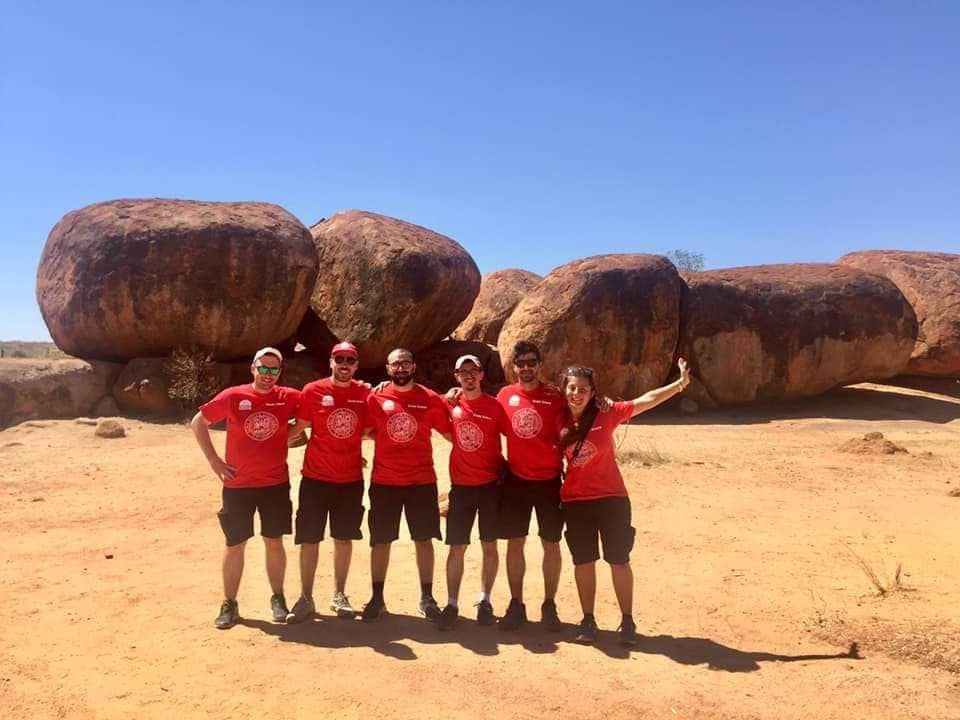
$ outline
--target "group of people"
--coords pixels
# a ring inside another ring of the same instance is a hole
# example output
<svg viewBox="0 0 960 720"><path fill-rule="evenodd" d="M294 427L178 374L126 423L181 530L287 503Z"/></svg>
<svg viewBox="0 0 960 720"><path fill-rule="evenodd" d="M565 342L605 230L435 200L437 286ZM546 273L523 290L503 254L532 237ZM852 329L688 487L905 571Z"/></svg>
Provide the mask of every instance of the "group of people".
<svg viewBox="0 0 960 720"><path fill-rule="evenodd" d="M421 589L419 612L443 630L453 629L459 616L465 552L476 521L482 552L481 590L475 607L477 623L515 631L528 622L523 587L526 570L525 545L534 512L543 549L543 599L539 621L550 632L563 629L555 601L562 565L560 542L563 534L572 557L583 616L574 639L592 643L598 634L594 611L597 559L608 562L622 617L618 637L626 646L638 643L632 612L633 577L629 559L635 536L628 494L616 461L613 434L616 426L680 393L691 379L685 360L679 360L680 379L628 401L613 402L599 394L594 370L579 365L564 369L559 388L543 380L541 350L532 342L520 341L509 358L517 381L494 396L482 392L483 368L478 356L458 357L452 370L458 386L444 397L415 382L416 359L410 351L396 348L386 359L388 382L374 389L354 378L359 358L356 346L342 341L330 351L331 376L309 383L300 391L279 385L283 360L280 350L268 347L256 352L251 367L253 383L227 388L201 407L192 422L193 433L222 486L222 506L218 516L227 543L222 565L224 600L214 626L229 629L240 619L237 598L247 541L254 535L254 515L259 513L274 621L300 623L315 616L314 583L321 543L328 528L333 541L334 591L329 608L340 617L376 622L386 611L384 591L392 543L398 539L402 513L414 544ZM367 527L371 549L371 597L358 614L345 592L354 541L363 538L364 495L362 438L372 434L375 449L368 493ZM449 469L451 485L446 523L447 602L442 609L433 596L434 539L443 539L431 437L434 430L452 443ZM289 610L283 592L286 558L282 537L292 531L299 550L301 596ZM287 461L288 443L309 429L294 522ZM498 542L506 539L506 569L511 600L498 620L490 598L499 565ZM226 454L222 459L212 443L209 426L226 420ZM501 456L501 436L506 436L507 458Z"/></svg>

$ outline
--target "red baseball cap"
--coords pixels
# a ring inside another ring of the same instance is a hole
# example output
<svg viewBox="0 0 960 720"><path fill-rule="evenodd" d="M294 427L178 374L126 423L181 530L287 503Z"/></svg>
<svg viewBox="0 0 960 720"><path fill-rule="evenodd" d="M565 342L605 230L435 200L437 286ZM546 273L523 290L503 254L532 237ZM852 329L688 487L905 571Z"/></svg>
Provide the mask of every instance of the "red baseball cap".
<svg viewBox="0 0 960 720"><path fill-rule="evenodd" d="M332 357L339 355L345 355L358 358L358 352L356 347L350 342L345 341L337 344L332 348L330 355Z"/></svg>

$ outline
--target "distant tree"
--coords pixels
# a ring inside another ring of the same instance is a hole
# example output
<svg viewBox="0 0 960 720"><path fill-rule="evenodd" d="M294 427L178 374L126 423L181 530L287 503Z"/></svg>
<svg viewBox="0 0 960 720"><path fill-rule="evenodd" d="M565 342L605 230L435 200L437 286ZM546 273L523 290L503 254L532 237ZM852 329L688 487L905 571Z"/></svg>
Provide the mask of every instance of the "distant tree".
<svg viewBox="0 0 960 720"><path fill-rule="evenodd" d="M28 357L27 353L22 350L16 350L12 352L11 357L23 359Z"/></svg>
<svg viewBox="0 0 960 720"><path fill-rule="evenodd" d="M677 249L668 252L667 256L673 263L679 272L700 272L704 270L705 263L703 254L683 249Z"/></svg>

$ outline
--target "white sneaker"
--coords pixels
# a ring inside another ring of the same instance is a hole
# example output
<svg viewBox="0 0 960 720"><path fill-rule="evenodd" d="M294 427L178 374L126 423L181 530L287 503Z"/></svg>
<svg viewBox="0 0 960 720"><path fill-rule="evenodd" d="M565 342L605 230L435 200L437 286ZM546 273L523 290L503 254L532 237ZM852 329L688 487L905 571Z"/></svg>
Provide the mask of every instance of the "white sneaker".
<svg viewBox="0 0 960 720"><path fill-rule="evenodd" d="M354 618L357 613L350 603L348 597L342 592L336 592L331 599L330 610L336 612L337 616L341 618Z"/></svg>
<svg viewBox="0 0 960 720"><path fill-rule="evenodd" d="M300 597L286 618L286 623L299 623L310 619L316 612L314 600Z"/></svg>

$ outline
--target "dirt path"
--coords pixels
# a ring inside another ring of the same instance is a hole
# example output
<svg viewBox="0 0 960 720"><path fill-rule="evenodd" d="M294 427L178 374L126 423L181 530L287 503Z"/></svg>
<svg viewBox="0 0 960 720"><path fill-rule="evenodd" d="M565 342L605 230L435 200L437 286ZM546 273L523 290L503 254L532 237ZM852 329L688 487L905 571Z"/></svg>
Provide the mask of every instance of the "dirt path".
<svg viewBox="0 0 960 720"><path fill-rule="evenodd" d="M738 718L960 718L960 498L949 494L960 486L960 398L927 390L861 385L804 403L763 410L680 419L666 411L621 432L638 540L632 560L638 581L636 617L644 639L639 649L628 653L614 642L618 616L607 574L601 566L597 620L606 631L595 648L568 642L579 615L568 554L557 604L570 630L555 636L532 626L513 636L466 620L453 633L441 633L416 615L418 589L411 543L397 543L385 592L391 615L375 626L324 616L306 626L273 625L267 618L268 590L259 546L252 540L239 601L245 624L223 633L211 627L219 604L218 487L185 427L126 421L128 438L96 439L91 427L68 421L31 422L0 432L0 598L7 612L0 628L0 703L4 720L48 718L248 717L253 718L485 717ZM910 452L896 455L844 454L836 450L845 440L876 430ZM367 599L369 552L358 543L348 590L357 606ZM542 591L536 542L528 551L528 610L537 618ZM473 600L479 574L477 546L469 550L463 598ZM325 599L331 584L329 545L324 545L317 596ZM287 585L290 602L297 596L296 554L290 552ZM505 606L506 583L501 574L493 599L498 612ZM437 597L443 599L442 551L438 546ZM437 442L437 466L445 467L446 449ZM866 569L890 592L881 598ZM299 469L301 449L291 452L291 467Z"/></svg>

